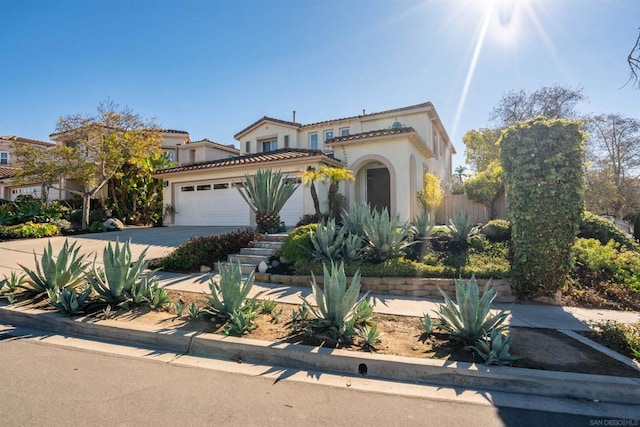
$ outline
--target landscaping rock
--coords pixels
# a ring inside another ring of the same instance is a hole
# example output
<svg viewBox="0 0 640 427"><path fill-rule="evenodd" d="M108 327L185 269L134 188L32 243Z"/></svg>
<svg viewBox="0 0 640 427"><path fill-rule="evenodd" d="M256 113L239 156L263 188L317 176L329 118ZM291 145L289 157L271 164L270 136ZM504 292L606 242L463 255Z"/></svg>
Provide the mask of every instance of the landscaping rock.
<svg viewBox="0 0 640 427"><path fill-rule="evenodd" d="M109 218L103 222L103 227L108 230L120 230L124 229L124 224L119 219L115 218Z"/></svg>

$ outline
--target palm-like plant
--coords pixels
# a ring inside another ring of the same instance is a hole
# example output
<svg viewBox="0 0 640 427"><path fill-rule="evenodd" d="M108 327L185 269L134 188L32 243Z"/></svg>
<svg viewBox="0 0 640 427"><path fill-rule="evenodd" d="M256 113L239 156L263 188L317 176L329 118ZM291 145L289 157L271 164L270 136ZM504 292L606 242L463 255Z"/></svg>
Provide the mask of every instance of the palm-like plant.
<svg viewBox="0 0 640 427"><path fill-rule="evenodd" d="M310 166L305 170L300 175L303 185L309 185L315 211L317 218L321 218L321 214L319 200L315 184L315 182L321 180L321 176L320 171Z"/></svg>
<svg viewBox="0 0 640 427"><path fill-rule="evenodd" d="M299 185L293 181L283 180L282 173L278 170L274 171L270 169L263 170L259 168L254 179L245 174L245 186L242 188L238 187L238 190L245 201L256 214L256 221L259 232L268 232L280 226L280 218L279 213L287 201L293 194Z"/></svg>
<svg viewBox="0 0 640 427"><path fill-rule="evenodd" d="M353 172L347 168L322 166L319 171L319 173L323 180L329 181L328 200L328 204L329 216L332 218L337 218L339 206L337 201L338 193L338 187L340 182L348 180L354 180L355 178Z"/></svg>

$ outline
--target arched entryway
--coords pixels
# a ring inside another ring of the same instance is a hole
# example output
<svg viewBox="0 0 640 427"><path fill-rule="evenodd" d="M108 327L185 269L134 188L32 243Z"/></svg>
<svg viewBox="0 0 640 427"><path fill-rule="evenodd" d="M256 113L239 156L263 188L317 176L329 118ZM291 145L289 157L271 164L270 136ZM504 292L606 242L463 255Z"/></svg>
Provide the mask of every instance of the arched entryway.
<svg viewBox="0 0 640 427"><path fill-rule="evenodd" d="M354 190L354 199L356 203L365 202L379 210L386 208L390 214L394 215L396 210L395 189L395 171L387 159L377 155L369 155L354 162L352 169L355 175Z"/></svg>

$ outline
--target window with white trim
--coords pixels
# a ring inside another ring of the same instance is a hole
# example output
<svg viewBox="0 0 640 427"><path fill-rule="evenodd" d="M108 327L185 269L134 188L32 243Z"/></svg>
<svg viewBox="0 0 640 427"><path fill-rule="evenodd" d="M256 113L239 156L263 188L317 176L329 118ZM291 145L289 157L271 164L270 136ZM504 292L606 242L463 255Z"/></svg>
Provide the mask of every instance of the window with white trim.
<svg viewBox="0 0 640 427"><path fill-rule="evenodd" d="M175 153L172 151L165 151L164 154L167 159L171 162L174 162L175 160Z"/></svg>
<svg viewBox="0 0 640 427"><path fill-rule="evenodd" d="M251 151L251 143L250 141L246 141L245 144L245 151L246 153L250 153Z"/></svg>
<svg viewBox="0 0 640 427"><path fill-rule="evenodd" d="M277 150L277 139L261 141L260 142L262 148L262 152L268 152Z"/></svg>
<svg viewBox="0 0 640 427"><path fill-rule="evenodd" d="M8 165L9 163L9 153L7 152L0 152L0 165Z"/></svg>
<svg viewBox="0 0 640 427"><path fill-rule="evenodd" d="M284 135L284 146L285 148L289 148L290 143L289 140L289 135Z"/></svg>
<svg viewBox="0 0 640 427"><path fill-rule="evenodd" d="M318 134L316 133L313 133L309 134L309 148L313 150L317 150L318 148Z"/></svg>
<svg viewBox="0 0 640 427"><path fill-rule="evenodd" d="M346 128L341 128L340 131L340 136L349 136L350 132L349 128L348 127Z"/></svg>

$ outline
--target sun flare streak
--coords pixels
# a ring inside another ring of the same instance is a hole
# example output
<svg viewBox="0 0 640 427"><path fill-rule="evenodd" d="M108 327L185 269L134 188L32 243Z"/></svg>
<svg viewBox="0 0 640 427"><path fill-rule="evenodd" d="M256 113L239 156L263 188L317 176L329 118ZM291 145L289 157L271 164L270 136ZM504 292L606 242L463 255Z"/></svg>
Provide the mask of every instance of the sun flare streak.
<svg viewBox="0 0 640 427"><path fill-rule="evenodd" d="M476 42L463 87L454 120L452 135L457 135L458 128L462 113L465 105L469 90L475 71L476 66L486 37L493 13L495 2L492 1L486 10L480 31Z"/></svg>

